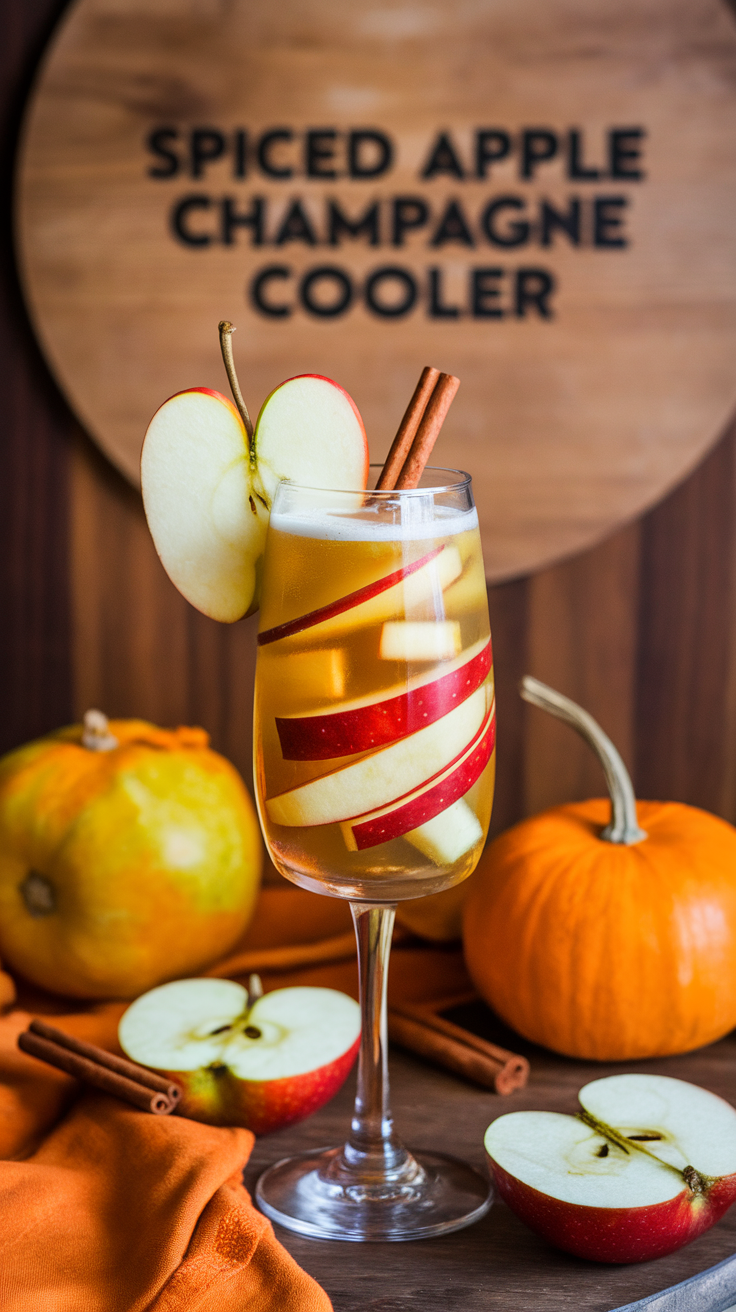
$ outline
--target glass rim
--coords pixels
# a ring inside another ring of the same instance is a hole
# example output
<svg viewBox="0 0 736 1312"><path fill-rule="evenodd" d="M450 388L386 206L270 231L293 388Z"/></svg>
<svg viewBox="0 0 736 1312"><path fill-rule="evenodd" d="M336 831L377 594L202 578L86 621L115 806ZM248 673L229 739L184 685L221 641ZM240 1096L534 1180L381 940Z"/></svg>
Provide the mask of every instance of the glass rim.
<svg viewBox="0 0 736 1312"><path fill-rule="evenodd" d="M472 482L472 475L463 470L449 467L433 466L428 464L422 472L422 478L426 472L458 475L457 479L452 482L432 486L402 489L338 488L301 484L294 480L286 478L279 480L273 499L281 488L292 489L298 492L316 492L339 495L354 495L358 493L364 493L372 498L403 498L442 494L456 493L469 487ZM383 462L370 462L369 470L383 470Z"/></svg>

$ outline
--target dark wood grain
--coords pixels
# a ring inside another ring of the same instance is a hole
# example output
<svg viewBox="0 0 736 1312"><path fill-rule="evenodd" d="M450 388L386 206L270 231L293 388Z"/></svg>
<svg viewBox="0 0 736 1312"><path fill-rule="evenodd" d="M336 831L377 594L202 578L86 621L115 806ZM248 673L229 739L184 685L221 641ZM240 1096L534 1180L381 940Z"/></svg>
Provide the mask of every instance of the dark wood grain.
<svg viewBox="0 0 736 1312"><path fill-rule="evenodd" d="M554 1250L528 1230L498 1201L485 1218L469 1229L447 1237L411 1244L347 1244L305 1240L277 1227L278 1236L302 1265L322 1283L333 1300L335 1312L507 1312L563 1312L605 1312L676 1283L730 1256L736 1246L736 1209L693 1244L668 1257L638 1265L614 1266L582 1261ZM628 1066L587 1064L556 1057L514 1037L515 1048L532 1060L529 1086L506 1100L476 1088L397 1050L391 1054L392 1105L398 1131L411 1147L439 1147L485 1170L482 1143L485 1128L496 1116L513 1110L540 1109L571 1113L577 1109L577 1091L587 1080L636 1068L687 1079L733 1100L736 1090L736 1038L730 1038L692 1055ZM348 1126L353 1088L352 1079L333 1102L303 1125L257 1141L245 1180L251 1189L261 1169L287 1154L340 1142Z"/></svg>
<svg viewBox="0 0 736 1312"><path fill-rule="evenodd" d="M733 701L734 619L736 604L736 523L734 515L734 491L736 487L736 429L730 429L713 452L680 488L643 521L637 683L637 780L645 796L677 799L735 817L731 778L734 737Z"/></svg>
<svg viewBox="0 0 736 1312"><path fill-rule="evenodd" d="M2 416L0 456L0 751L71 718L71 667L68 556L68 463L73 420L52 382L33 339L22 304L12 253L11 195L6 184L0 204L0 412ZM36 64L63 4L58 0L4 0L0 16L0 177L11 179L21 114Z"/></svg>

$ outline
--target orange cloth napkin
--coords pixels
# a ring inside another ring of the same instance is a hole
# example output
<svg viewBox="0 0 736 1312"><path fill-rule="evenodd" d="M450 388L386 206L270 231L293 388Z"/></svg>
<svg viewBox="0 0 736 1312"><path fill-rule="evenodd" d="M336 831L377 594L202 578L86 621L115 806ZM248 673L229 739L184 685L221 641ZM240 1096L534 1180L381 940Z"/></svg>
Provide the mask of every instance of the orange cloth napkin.
<svg viewBox="0 0 736 1312"><path fill-rule="evenodd" d="M116 1052L117 1023L127 1003L81 1004L57 998L17 981L17 1006L0 1019L0 1308L6 1312L204 1312L329 1312L331 1304L323 1289L298 1266L274 1236L270 1223L254 1208L240 1178L254 1139L245 1129L210 1127L181 1118L158 1118L131 1108L111 1096L79 1090L78 1083L17 1050L16 1037L34 1015L52 1015L57 1026ZM357 973L349 910L345 903L284 885L264 888L252 927L237 950L208 973L244 980L257 969L267 989L298 982L340 988L357 996ZM421 1001L462 991L470 985L459 951L423 947L402 934L393 951L389 991L396 1000ZM0 970L0 1002L12 999L13 982Z"/></svg>

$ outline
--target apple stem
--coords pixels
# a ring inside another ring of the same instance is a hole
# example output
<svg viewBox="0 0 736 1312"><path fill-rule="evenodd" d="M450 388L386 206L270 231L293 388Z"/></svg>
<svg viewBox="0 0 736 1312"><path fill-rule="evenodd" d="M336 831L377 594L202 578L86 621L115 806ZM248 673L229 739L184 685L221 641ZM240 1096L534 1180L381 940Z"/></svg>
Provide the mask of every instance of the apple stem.
<svg viewBox="0 0 736 1312"><path fill-rule="evenodd" d="M612 822L599 834L602 840L616 844L633 845L646 839L649 835L638 825L635 795L629 774L619 753L613 743L590 714L573 701L532 676L525 676L520 683L520 694L524 700L548 712L576 730L596 754L603 768L612 806Z"/></svg>
<svg viewBox="0 0 736 1312"><path fill-rule="evenodd" d="M682 1173L686 1183L693 1194L700 1195L706 1193L706 1182L704 1178L696 1169L691 1166L686 1166Z"/></svg>
<svg viewBox="0 0 736 1312"><path fill-rule="evenodd" d="M661 1159L647 1149L641 1141L631 1139L623 1135L613 1127L599 1120L584 1109L577 1113L577 1118L596 1133L618 1147L629 1156L632 1151L640 1152L654 1160L664 1167L675 1172L695 1192L704 1192L704 1186L702 1179L692 1167L687 1167L683 1170ZM691 1172L700 1182L700 1189L695 1189L691 1182L687 1172Z"/></svg>
<svg viewBox="0 0 736 1312"><path fill-rule="evenodd" d="M237 328L229 321L222 321L218 324L221 351L233 398L246 430L251 458L253 458L253 426L240 387L235 367L232 343L232 334Z"/></svg>
<svg viewBox="0 0 736 1312"><path fill-rule="evenodd" d="M83 746L89 750L100 752L107 752L113 750L119 746L119 740L109 732L109 720L100 710L90 709L85 714L83 718L83 731L81 741Z"/></svg>
<svg viewBox="0 0 736 1312"><path fill-rule="evenodd" d="M264 992L261 980L258 974L254 973L249 976L247 992L248 992L247 1005L247 1015L257 1001L262 997Z"/></svg>

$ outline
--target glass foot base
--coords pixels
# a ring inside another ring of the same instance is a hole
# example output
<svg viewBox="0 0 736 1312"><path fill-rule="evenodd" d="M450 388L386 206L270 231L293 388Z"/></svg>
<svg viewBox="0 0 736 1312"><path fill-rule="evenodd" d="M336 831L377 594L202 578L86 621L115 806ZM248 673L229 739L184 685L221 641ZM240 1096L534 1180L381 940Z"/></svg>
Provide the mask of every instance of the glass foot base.
<svg viewBox="0 0 736 1312"><path fill-rule="evenodd" d="M356 1179L351 1182L341 1168L342 1148L311 1151L276 1163L259 1178L255 1193L259 1207L272 1220L290 1230L312 1238L359 1242L417 1240L462 1229L480 1219L490 1208L493 1196L490 1181L465 1163L443 1154L424 1152L413 1155L417 1170L403 1171L399 1179L366 1184Z"/></svg>

